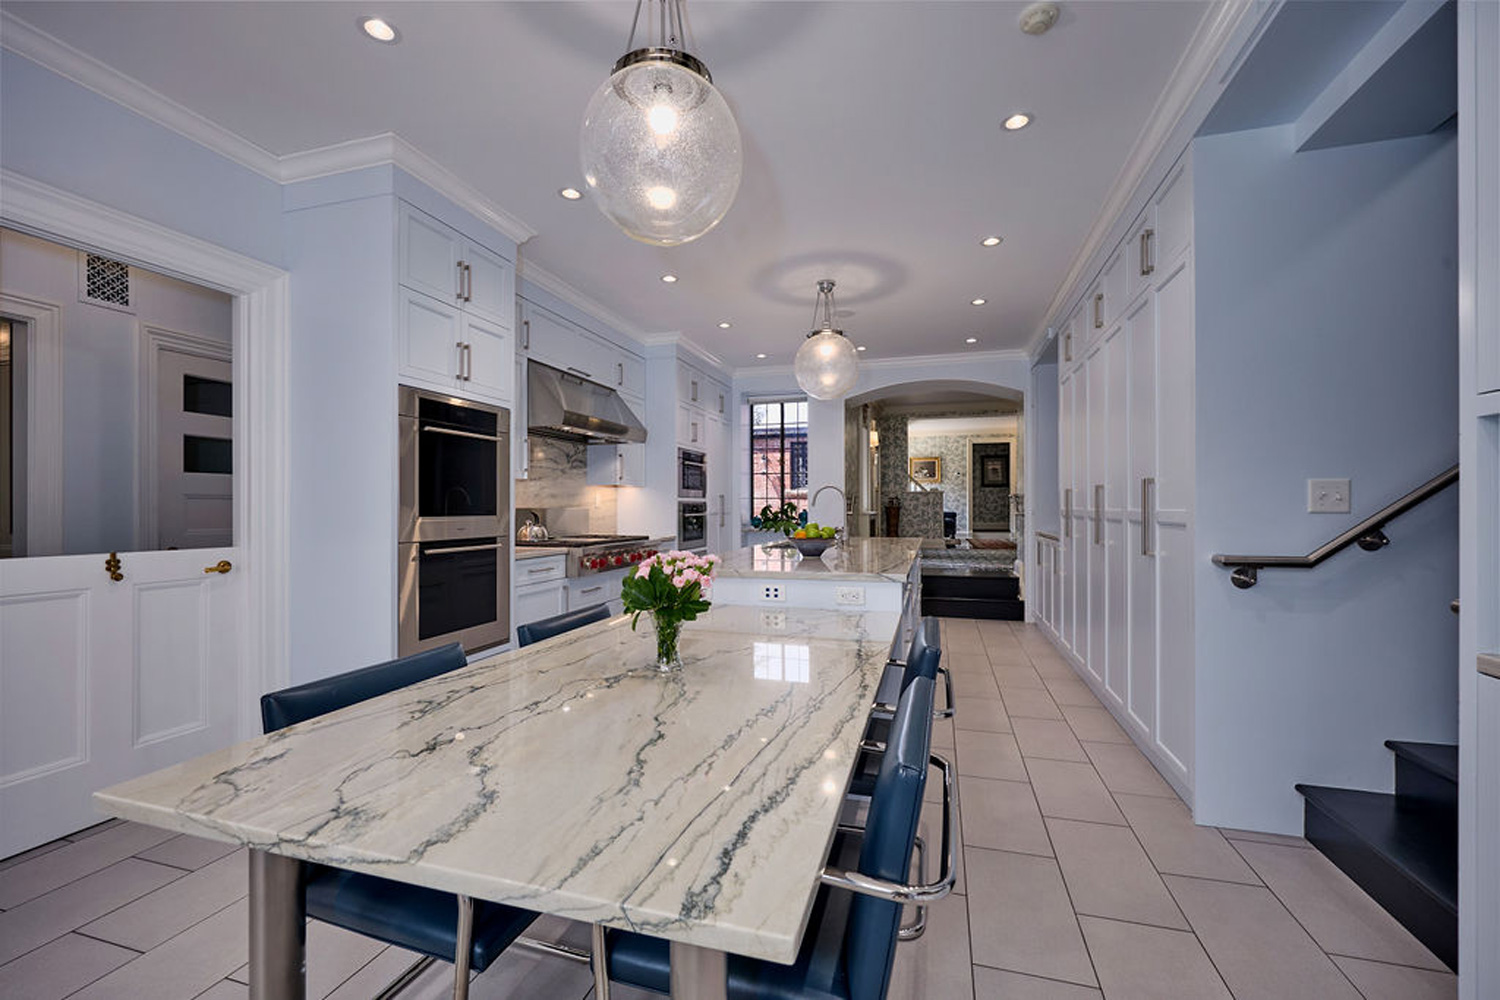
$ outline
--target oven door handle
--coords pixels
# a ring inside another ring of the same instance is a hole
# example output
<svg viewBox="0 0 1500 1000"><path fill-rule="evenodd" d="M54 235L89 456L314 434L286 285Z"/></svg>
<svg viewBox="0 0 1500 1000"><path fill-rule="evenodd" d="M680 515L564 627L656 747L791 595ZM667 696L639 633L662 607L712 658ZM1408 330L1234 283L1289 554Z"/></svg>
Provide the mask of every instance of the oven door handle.
<svg viewBox="0 0 1500 1000"><path fill-rule="evenodd" d="M499 443L500 439L498 436L446 428L430 425L424 425L419 429L423 432L440 434Z"/></svg>
<svg viewBox="0 0 1500 1000"><path fill-rule="evenodd" d="M493 551L502 548L501 543L486 545L479 545L421 550L421 556L432 556L478 552L483 551Z"/></svg>

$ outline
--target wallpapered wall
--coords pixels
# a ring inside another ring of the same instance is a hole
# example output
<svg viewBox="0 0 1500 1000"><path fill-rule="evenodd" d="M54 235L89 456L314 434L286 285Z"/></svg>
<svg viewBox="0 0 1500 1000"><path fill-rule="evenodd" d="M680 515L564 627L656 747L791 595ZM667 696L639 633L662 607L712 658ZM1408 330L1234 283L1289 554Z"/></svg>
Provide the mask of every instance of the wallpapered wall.
<svg viewBox="0 0 1500 1000"><path fill-rule="evenodd" d="M907 454L914 457L939 457L942 461L942 475L940 486L944 494L944 510L957 512L957 530L962 535L972 530L969 502L969 451L971 442L976 438L995 437L991 435L912 434L907 443ZM981 491L980 522L984 530L1000 530L989 526L1001 520L1008 509L1005 505L1008 501L999 497L1004 491L990 489ZM885 446L885 434L882 429L881 437L882 451ZM902 476L904 482L906 467L903 457Z"/></svg>
<svg viewBox="0 0 1500 1000"><path fill-rule="evenodd" d="M882 510L889 499L894 498L899 501L907 492L908 448L907 435L909 418L903 414L887 415L883 414L877 417L877 428L880 445L880 506ZM883 534L884 516L882 512L877 521Z"/></svg>

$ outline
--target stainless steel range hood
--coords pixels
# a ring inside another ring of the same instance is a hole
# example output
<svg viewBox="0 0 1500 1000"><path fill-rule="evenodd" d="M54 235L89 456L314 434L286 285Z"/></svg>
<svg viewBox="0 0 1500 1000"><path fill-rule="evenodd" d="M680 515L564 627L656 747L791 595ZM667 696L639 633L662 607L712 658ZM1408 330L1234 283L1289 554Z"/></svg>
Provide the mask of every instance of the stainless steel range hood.
<svg viewBox="0 0 1500 1000"><path fill-rule="evenodd" d="M575 439L613 443L644 442L647 437L646 429L624 401L613 389L535 361L528 361L528 429L532 433Z"/></svg>

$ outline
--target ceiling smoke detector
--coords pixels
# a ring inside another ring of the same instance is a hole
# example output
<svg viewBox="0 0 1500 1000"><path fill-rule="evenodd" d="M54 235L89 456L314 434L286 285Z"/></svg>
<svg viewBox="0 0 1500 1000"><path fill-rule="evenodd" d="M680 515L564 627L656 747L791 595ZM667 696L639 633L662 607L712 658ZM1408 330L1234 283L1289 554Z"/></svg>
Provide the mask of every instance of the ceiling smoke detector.
<svg viewBox="0 0 1500 1000"><path fill-rule="evenodd" d="M1019 25L1021 30L1028 35L1042 35L1052 28L1057 22L1059 15L1059 7L1057 3L1051 2L1037 2L1026 7L1019 16Z"/></svg>

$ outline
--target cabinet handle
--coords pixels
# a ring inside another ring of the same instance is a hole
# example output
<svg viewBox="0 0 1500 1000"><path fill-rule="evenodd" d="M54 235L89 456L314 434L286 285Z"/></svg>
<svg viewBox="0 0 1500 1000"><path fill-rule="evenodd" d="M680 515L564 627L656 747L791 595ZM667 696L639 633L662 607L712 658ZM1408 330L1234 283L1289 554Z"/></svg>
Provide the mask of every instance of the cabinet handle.
<svg viewBox="0 0 1500 1000"><path fill-rule="evenodd" d="M580 595L589 594L600 592L604 589L604 585L597 585L599 586L581 589L579 592Z"/></svg>
<svg viewBox="0 0 1500 1000"><path fill-rule="evenodd" d="M1104 500L1104 484L1095 484L1094 489L1094 544L1102 545L1102 527Z"/></svg>
<svg viewBox="0 0 1500 1000"><path fill-rule="evenodd" d="M465 343L461 341L456 343L456 349L457 353L456 358L456 377L459 381L464 379L464 351Z"/></svg>
<svg viewBox="0 0 1500 1000"><path fill-rule="evenodd" d="M472 302L472 266L467 262L463 262L464 280L464 302Z"/></svg>
<svg viewBox="0 0 1500 1000"><path fill-rule="evenodd" d="M691 443L697 443L699 438L699 426L697 421L691 421Z"/></svg>
<svg viewBox="0 0 1500 1000"><path fill-rule="evenodd" d="M697 380L690 380L691 390L690 398L692 402L698 402L699 398L699 385Z"/></svg>
<svg viewBox="0 0 1500 1000"><path fill-rule="evenodd" d="M465 342L465 348L466 370L465 378L467 382L472 380L473 367L472 354L472 342Z"/></svg>
<svg viewBox="0 0 1500 1000"><path fill-rule="evenodd" d="M1140 261L1140 276L1148 276L1154 273L1154 229L1146 228L1140 235L1139 255Z"/></svg>
<svg viewBox="0 0 1500 1000"><path fill-rule="evenodd" d="M530 320L522 320L523 336L523 342L522 347L526 350L530 350Z"/></svg>
<svg viewBox="0 0 1500 1000"><path fill-rule="evenodd" d="M724 494L719 494L719 524L720 528L725 527L725 510L726 506Z"/></svg>
<svg viewBox="0 0 1500 1000"><path fill-rule="evenodd" d="M617 385L622 386L624 385L624 375L623 362L617 362L618 375L617 380Z"/></svg>
<svg viewBox="0 0 1500 1000"><path fill-rule="evenodd" d="M1064 536L1070 539L1072 535L1073 501L1073 489L1069 487L1064 490L1065 505L1064 503Z"/></svg>
<svg viewBox="0 0 1500 1000"><path fill-rule="evenodd" d="M718 398L718 413L722 415L725 411L725 398L723 393L719 393Z"/></svg>
<svg viewBox="0 0 1500 1000"><path fill-rule="evenodd" d="M1155 484L1154 477L1144 477L1141 481L1141 515L1142 519L1141 532L1141 555L1149 557L1155 554L1150 543L1152 530L1151 492Z"/></svg>
<svg viewBox="0 0 1500 1000"><path fill-rule="evenodd" d="M529 436L524 436L519 439L522 447L521 464L521 478L529 477Z"/></svg>
<svg viewBox="0 0 1500 1000"><path fill-rule="evenodd" d="M1094 308L1094 313L1093 326L1097 329L1104 326L1102 308L1104 300L1104 292L1096 292L1093 300Z"/></svg>
<svg viewBox="0 0 1500 1000"><path fill-rule="evenodd" d="M528 575L534 575L552 572L556 571L554 567L545 567L541 568L536 568L527 570Z"/></svg>
<svg viewBox="0 0 1500 1000"><path fill-rule="evenodd" d="M592 379L592 375L590 372L574 367L570 366L566 369L587 379Z"/></svg>
<svg viewBox="0 0 1500 1000"><path fill-rule="evenodd" d="M456 300L460 302L464 301L464 262L460 260L456 262L456 279L457 285L456 296Z"/></svg>
<svg viewBox="0 0 1500 1000"><path fill-rule="evenodd" d="M1070 362L1072 359L1071 347L1072 333L1071 327L1065 334L1064 341L1064 347L1065 355L1064 360Z"/></svg>
<svg viewBox="0 0 1500 1000"><path fill-rule="evenodd" d="M617 483L623 482L624 478L624 457L623 453L617 453Z"/></svg>

